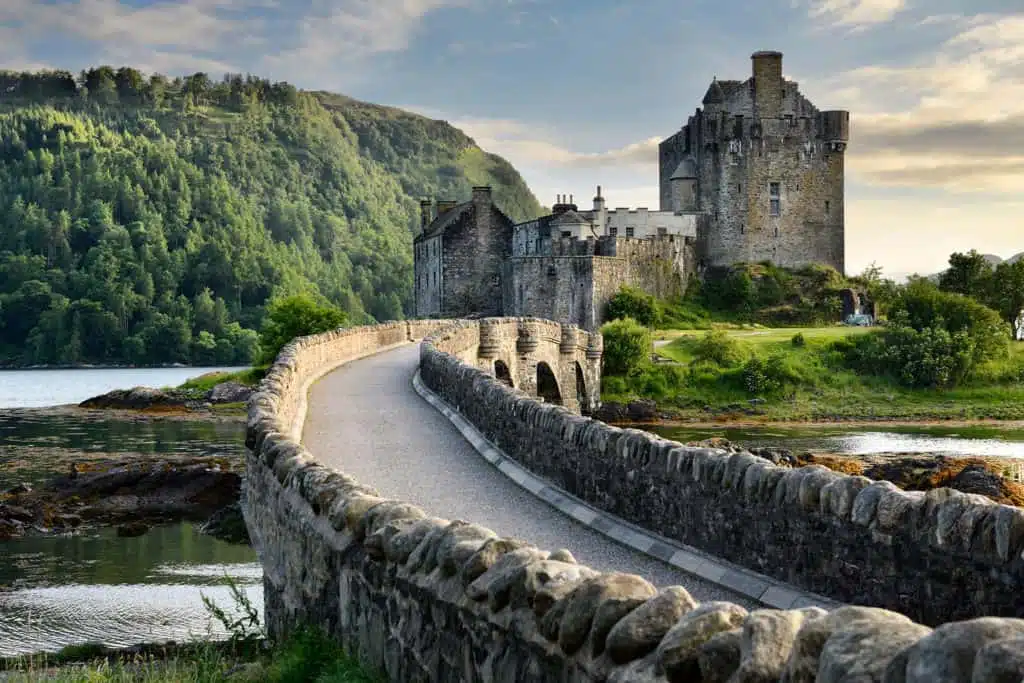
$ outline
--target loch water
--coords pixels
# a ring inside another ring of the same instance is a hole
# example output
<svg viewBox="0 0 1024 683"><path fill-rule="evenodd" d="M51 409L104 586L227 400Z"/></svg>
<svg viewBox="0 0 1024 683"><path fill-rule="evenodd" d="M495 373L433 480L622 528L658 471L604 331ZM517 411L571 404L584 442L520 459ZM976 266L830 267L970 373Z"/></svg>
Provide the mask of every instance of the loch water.
<svg viewBox="0 0 1024 683"><path fill-rule="evenodd" d="M122 538L109 529L62 536L32 536L0 542L0 657L58 650L67 645L98 642L113 646L225 635L203 605L203 595L230 612L234 603L224 577L230 577L262 615L262 570L251 547L230 544L200 533L193 524L174 524L154 528L140 537ZM241 455L244 448L244 426L238 422L208 422L167 419L126 419L104 415L12 409L0 411L0 491L22 482L39 485L57 464L80 458L193 455L200 456ZM49 403L62 406L116 388L140 385L171 386L210 370L190 368L131 371L114 370L34 371L0 371L0 405L23 405L45 394Z"/></svg>

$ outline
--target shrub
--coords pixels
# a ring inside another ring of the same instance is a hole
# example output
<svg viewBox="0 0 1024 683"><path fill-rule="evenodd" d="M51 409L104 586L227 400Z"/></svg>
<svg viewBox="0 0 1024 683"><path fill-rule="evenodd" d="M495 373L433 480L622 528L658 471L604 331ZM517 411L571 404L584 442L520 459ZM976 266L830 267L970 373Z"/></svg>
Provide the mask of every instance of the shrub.
<svg viewBox="0 0 1024 683"><path fill-rule="evenodd" d="M283 347L294 338L333 330L345 324L347 320L346 313L326 301L318 302L308 295L297 295L274 300L269 305L260 334L260 363L271 363Z"/></svg>
<svg viewBox="0 0 1024 683"><path fill-rule="evenodd" d="M639 289L623 285L607 304L606 319L610 321L630 318L643 325L650 327L655 325L659 318L659 308L657 300L651 295Z"/></svg>
<svg viewBox="0 0 1024 683"><path fill-rule="evenodd" d="M728 335L724 330L713 330L708 332L694 344L692 351L695 363L704 362L712 363L721 367L732 367L740 365L750 354L746 344Z"/></svg>
<svg viewBox="0 0 1024 683"><path fill-rule="evenodd" d="M791 343L793 347L801 348L806 346L806 339L802 333L796 333L791 339Z"/></svg>
<svg viewBox="0 0 1024 683"><path fill-rule="evenodd" d="M649 360L653 342L649 330L629 317L607 323L600 329L604 339L603 372L608 375L628 375Z"/></svg>

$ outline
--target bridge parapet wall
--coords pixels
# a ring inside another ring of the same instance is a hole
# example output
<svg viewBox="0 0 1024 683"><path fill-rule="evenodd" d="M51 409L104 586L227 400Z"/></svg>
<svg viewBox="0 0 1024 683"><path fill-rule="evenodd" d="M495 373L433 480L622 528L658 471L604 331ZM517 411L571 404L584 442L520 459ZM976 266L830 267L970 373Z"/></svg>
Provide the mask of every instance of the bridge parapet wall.
<svg viewBox="0 0 1024 683"><path fill-rule="evenodd" d="M392 323L300 339L285 348L250 402L246 441L250 450L243 502L246 520L265 570L266 622L275 638L300 623L322 626L363 662L397 681L581 681L768 681L807 682L874 681L924 683L1004 681L1023 664L1024 620L992 618L949 624L933 630L892 611L848 606L827 614L813 608L747 611L729 603L696 604L681 586L657 590L638 576L599 573L577 564L566 551L549 553L466 522L437 519L406 502L382 499L375 490L318 463L298 442L308 383L337 365L420 336L423 380L511 454L610 510L626 512L660 504L667 524L719 524L747 551L751 534L738 527L756 513L730 520L732 512L747 505L785 526L784 517L850 517L881 535L902 522L923 527L922 515L939 520L937 541L953 553L969 540L999 556L1020 559L1022 533L1001 508L947 494L907 503L900 492L864 481L842 483L818 469L785 472L758 458L681 447L640 432L616 429L532 399L457 356L480 342L480 321ZM788 526L792 561L808 572L809 540ZM693 518L686 492L712 508L707 518ZM655 490L661 479L677 487L667 494ZM511 335L512 322L502 322L502 336ZM956 499L962 514L951 514Z"/></svg>

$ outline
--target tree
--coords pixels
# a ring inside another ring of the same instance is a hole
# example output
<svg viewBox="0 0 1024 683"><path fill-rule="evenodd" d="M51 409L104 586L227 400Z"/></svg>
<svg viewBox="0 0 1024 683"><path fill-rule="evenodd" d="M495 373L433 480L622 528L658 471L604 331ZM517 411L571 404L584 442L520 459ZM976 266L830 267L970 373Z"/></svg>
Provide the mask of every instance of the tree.
<svg viewBox="0 0 1024 683"><path fill-rule="evenodd" d="M659 315L658 304L654 297L639 289L623 285L620 289L608 302L606 314L606 320L612 320L630 318L643 325L650 327L656 325Z"/></svg>
<svg viewBox="0 0 1024 683"><path fill-rule="evenodd" d="M339 328L347 322L347 315L342 311L329 303L318 302L308 295L294 295L272 301L268 307L259 339L260 351L259 360L263 363L270 363L287 343L297 337L320 333Z"/></svg>
<svg viewBox="0 0 1024 683"><path fill-rule="evenodd" d="M949 268L940 275L939 288L944 291L957 293L983 300L993 269L992 264L974 249L966 254L957 252L952 254L949 259Z"/></svg>
<svg viewBox="0 0 1024 683"><path fill-rule="evenodd" d="M628 375L649 360L652 347L651 332L631 318L624 318L607 323L600 328L604 343L603 356L603 373L610 375Z"/></svg>
<svg viewBox="0 0 1024 683"><path fill-rule="evenodd" d="M1010 325L1016 339L1021 339L1024 331L1020 329L1021 317L1024 310L1024 258L1013 262L1002 262L995 269L991 278L986 303L1000 314L1004 321Z"/></svg>

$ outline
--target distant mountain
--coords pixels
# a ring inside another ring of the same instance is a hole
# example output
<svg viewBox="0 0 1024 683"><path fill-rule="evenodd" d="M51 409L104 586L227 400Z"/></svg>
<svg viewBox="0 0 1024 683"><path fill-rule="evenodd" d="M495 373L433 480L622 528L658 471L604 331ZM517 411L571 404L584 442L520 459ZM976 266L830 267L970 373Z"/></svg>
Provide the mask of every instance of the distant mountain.
<svg viewBox="0 0 1024 683"><path fill-rule="evenodd" d="M994 267L1004 262L1014 263L1024 258L1024 252L1020 252L1004 260L1002 257L992 254L982 254L983 258ZM930 280L937 283L944 270L925 276Z"/></svg>
<svg viewBox="0 0 1024 683"><path fill-rule="evenodd" d="M97 67L76 75L62 71L29 73L0 71L0 364L138 363L248 364L268 298L300 292L321 295L344 309L354 323L401 318L411 307L413 278L412 239L419 229L419 198L466 199L474 185L492 185L497 203L514 219L522 221L540 215L541 206L513 166L446 122L329 93L300 91L288 84L231 74L218 81L202 73L173 79L128 68Z"/></svg>

